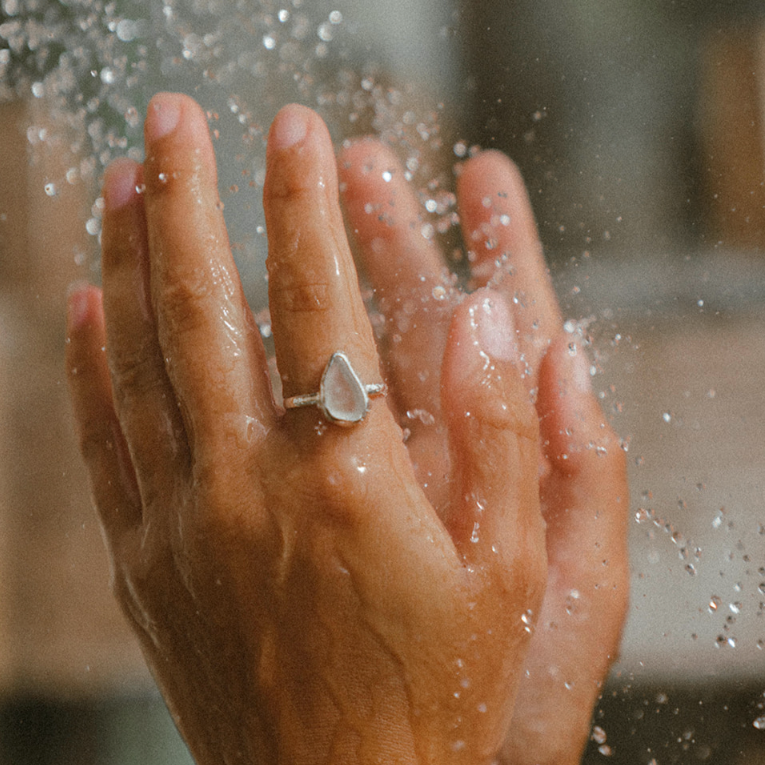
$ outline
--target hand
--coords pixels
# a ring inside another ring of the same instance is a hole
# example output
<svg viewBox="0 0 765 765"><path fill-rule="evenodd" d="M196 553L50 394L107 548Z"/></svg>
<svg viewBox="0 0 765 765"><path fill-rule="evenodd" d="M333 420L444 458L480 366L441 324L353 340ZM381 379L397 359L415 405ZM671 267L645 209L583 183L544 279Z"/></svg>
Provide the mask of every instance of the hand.
<svg viewBox="0 0 765 765"><path fill-rule="evenodd" d="M68 366L83 449L112 564L114 588L190 749L200 763L347 762L490 763L506 736L532 619L540 607L546 573L543 522L539 509L537 417L521 379L517 345L504 302L487 293L464 302L455 311L442 361L443 410L454 467L448 478L449 506L432 506L419 486L394 413L378 398L364 421L348 429L325 423L316 407L281 412L272 401L264 351L238 281L219 208L214 159L204 115L186 97L163 95L152 100L146 122L147 158L142 168L125 160L111 166L104 181L103 314L97 289L79 290L70 301ZM303 107L287 107L276 119L269 138L265 199L269 237L269 292L277 359L285 396L315 391L330 353L342 348L365 383L380 380L377 351L360 293L339 209L334 155L326 129L316 115Z"/></svg>
<svg viewBox="0 0 765 765"><path fill-rule="evenodd" d="M463 163L458 181L460 218L475 288L491 287L511 310L509 327L516 327L521 361L519 368L530 399L535 400L540 426L540 494L546 529L548 568L546 593L531 642L509 733L499 760L510 765L562 765L579 762L589 735L592 711L618 647L628 603L627 492L624 452L601 412L590 387L589 365L581 338L564 333L556 300L546 269L529 201L521 177L513 164L498 152L485 152ZM451 465L446 444L452 401L439 392L440 359L448 341L450 316L463 296L451 289L440 302L432 297L450 283L441 256L420 234L419 205L393 153L376 142L363 141L346 150L340 161L348 217L385 320L384 358L401 423L413 431L407 445L417 476L441 517L448 517L451 487L447 477L460 470L460 455L453 452ZM433 413L435 419L417 417L407 418L406 413ZM501 462L491 470L502 471Z"/></svg>

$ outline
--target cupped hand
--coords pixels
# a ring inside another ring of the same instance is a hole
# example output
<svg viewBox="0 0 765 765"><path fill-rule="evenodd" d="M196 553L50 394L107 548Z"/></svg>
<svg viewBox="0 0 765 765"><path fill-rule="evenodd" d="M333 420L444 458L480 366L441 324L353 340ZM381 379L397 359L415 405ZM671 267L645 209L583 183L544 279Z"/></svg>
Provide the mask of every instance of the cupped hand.
<svg viewBox="0 0 765 765"><path fill-rule="evenodd" d="M603 417L592 390L584 337L565 332L545 263L529 200L517 168L502 154L488 150L468 160L459 168L457 189L461 224L474 288L492 290L492 299L508 310L507 331L518 339L518 370L529 401L534 401L540 426L539 465L541 510L546 523L547 587L541 610L534 613L535 626L507 739L498 759L508 765L567 765L579 762L589 735L592 710L617 651L628 604L629 580L626 532L628 499L624 454L619 441ZM412 432L406 444L418 479L442 519L452 517L454 476L463 470L463 455L445 446L453 426L451 397L444 395L449 372L440 361L450 342L450 320L465 295L454 289L440 253L421 233L420 205L392 151L369 139L348 147L339 160L347 215L365 271L375 289L376 303L384 318L380 342L398 422ZM491 461L496 475L512 473L515 466Z"/></svg>
<svg viewBox="0 0 765 765"><path fill-rule="evenodd" d="M549 677L524 662L536 619L542 618L534 638L593 633L587 615L600 597L620 599L622 552L613 532L623 512L613 494L622 492L615 447L585 387L581 364L558 339L557 314L518 311L504 283L464 299L434 302L427 290L441 263L410 230L408 191L402 191L403 207L372 216L357 205L364 194L384 206L390 192L359 159L375 143L349 149L342 162L348 214L389 317L401 329L401 342L384 350L389 400L373 399L364 421L346 428L326 421L317 407L283 410L274 403L261 338L242 293L218 201L214 156L203 111L187 97L164 94L152 99L145 124L146 159L142 167L125 159L110 166L104 182L103 293L93 287L76 290L69 303L68 371L81 442L112 566L113 586L187 744L199 763L491 763L502 753L519 687L536 715L533 678L545 695ZM293 106L280 112L269 135L265 202L269 241L269 297L277 361L285 397L316 392L330 354L343 350L364 384L381 381L378 353L360 293L340 211L334 153L324 124L309 109ZM490 174L470 183L470 165L463 171L461 197L469 232L495 197ZM550 294L540 259L515 268L531 306ZM578 609L568 616L542 597L548 577L554 592L579 588ZM606 670L606 650L596 649L583 673L583 687ZM539 485L540 442L552 467L541 495L548 526L546 539ZM416 409L433 414L432 426L405 416ZM601 458L584 443L591 439L609 452ZM519 236L518 223L511 214L508 236ZM546 671L551 640L540 649ZM487 154L488 166L504 167L498 157ZM573 557L569 533L582 545ZM528 390L539 385L536 410ZM401 423L413 430L405 444Z"/></svg>

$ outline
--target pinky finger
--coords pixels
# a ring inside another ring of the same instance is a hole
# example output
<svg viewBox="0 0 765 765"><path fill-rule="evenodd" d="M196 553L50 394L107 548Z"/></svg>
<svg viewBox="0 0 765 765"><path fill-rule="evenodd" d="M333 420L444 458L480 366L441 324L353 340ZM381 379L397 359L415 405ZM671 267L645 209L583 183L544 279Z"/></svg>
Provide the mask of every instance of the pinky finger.
<svg viewBox="0 0 765 765"><path fill-rule="evenodd" d="M69 296L67 318L66 370L79 438L80 448L89 474L93 498L110 550L117 546L122 535L141 521L141 506L134 473L127 446L118 421L113 404L111 386L105 351L106 340L101 291L93 286L77 287Z"/></svg>

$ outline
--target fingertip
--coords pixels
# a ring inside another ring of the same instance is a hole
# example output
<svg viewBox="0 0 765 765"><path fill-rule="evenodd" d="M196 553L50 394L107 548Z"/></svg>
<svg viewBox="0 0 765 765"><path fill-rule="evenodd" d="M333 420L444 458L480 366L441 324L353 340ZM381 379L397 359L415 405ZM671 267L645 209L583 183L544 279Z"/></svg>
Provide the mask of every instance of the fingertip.
<svg viewBox="0 0 765 765"><path fill-rule="evenodd" d="M358 183L362 183L366 180L375 181L383 180L389 184L399 167L399 160L393 151L378 140L370 136L365 136L346 143L339 154L338 163L341 177L352 179ZM383 176L387 171L391 176Z"/></svg>
<svg viewBox="0 0 765 765"><path fill-rule="evenodd" d="M158 93L150 100L144 125L144 135L146 148L145 181L149 196L172 190L176 185L171 180L187 175L190 169L194 173L203 168L209 174L209 185L215 185L217 169L207 118L201 107L192 97L179 93Z"/></svg>
<svg viewBox="0 0 765 765"><path fill-rule="evenodd" d="M306 193L330 199L334 205L337 201L337 170L334 149L329 132L322 118L310 108L295 103L282 108L274 119L269 132L266 150L267 170L264 192L264 203L267 215L273 201L289 201ZM338 209L336 222L340 221Z"/></svg>
<svg viewBox="0 0 765 765"><path fill-rule="evenodd" d="M165 92L154 94L149 103L144 128L144 133L147 143L154 143L175 131L180 123L184 110L185 102L190 99L182 94Z"/></svg>
<svg viewBox="0 0 765 765"><path fill-rule="evenodd" d="M553 467L572 471L591 455L601 458L611 454L621 455L622 450L593 393L591 379L591 364L584 343L579 339L562 331L553 339L541 365L537 406L540 416L545 452Z"/></svg>
<svg viewBox="0 0 765 765"><path fill-rule="evenodd" d="M485 207L491 207L485 200L492 198L485 193L488 189L501 199L517 198L520 194L523 200L527 199L526 187L522 174L518 165L502 152L494 149L482 151L461 164L457 179L457 187L459 196L480 194L479 202Z"/></svg>
<svg viewBox="0 0 765 765"><path fill-rule="evenodd" d="M140 192L142 169L140 164L127 158L120 158L109 164L104 175L102 190L106 213L114 212L128 205Z"/></svg>
<svg viewBox="0 0 765 765"><path fill-rule="evenodd" d="M100 319L102 311L102 294L99 288L82 281L78 281L69 286L67 298L67 326L69 334L76 333Z"/></svg>
<svg viewBox="0 0 765 765"><path fill-rule="evenodd" d="M309 108L296 104L291 104L282 108L277 114L270 128L267 144L267 150L271 153L288 149L296 146L304 140L308 134L315 113Z"/></svg>
<svg viewBox="0 0 765 765"><path fill-rule="evenodd" d="M518 364L519 360L517 337L512 313L502 295L489 289L481 289L472 294L456 308L449 331L449 352L456 357L453 363L454 371L465 377L472 378L478 369L488 370L493 360Z"/></svg>

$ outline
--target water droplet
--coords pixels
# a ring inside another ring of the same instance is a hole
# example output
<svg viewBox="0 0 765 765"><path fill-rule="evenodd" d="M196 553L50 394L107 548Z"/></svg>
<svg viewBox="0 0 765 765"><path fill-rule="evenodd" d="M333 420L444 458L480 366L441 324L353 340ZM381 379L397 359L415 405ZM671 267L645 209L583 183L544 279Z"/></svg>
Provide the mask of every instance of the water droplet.
<svg viewBox="0 0 765 765"><path fill-rule="evenodd" d="M56 191L57 191L56 187L54 183L49 182L45 184L44 188L46 195L51 197L56 195Z"/></svg>
<svg viewBox="0 0 765 765"><path fill-rule="evenodd" d="M591 738L595 743L604 744L607 739L607 735L605 731L601 726L596 725L592 727Z"/></svg>
<svg viewBox="0 0 765 765"><path fill-rule="evenodd" d="M710 612L716 612L719 608L722 602L721 598L717 595L711 597L708 606Z"/></svg>
<svg viewBox="0 0 765 765"><path fill-rule="evenodd" d="M168 177L167 173L163 172L158 173L158 179L160 183L164 184L167 183Z"/></svg>
<svg viewBox="0 0 765 765"><path fill-rule="evenodd" d="M336 25L341 24L343 20L342 12L338 10L333 10L329 15L329 20L331 24Z"/></svg>
<svg viewBox="0 0 765 765"><path fill-rule="evenodd" d="M581 596L579 591L575 589L571 589L567 595L565 601L565 610L569 615L575 613L578 607L580 600Z"/></svg>
<svg viewBox="0 0 765 765"><path fill-rule="evenodd" d="M441 285L436 285L432 290L432 294L433 298L440 301L445 299L447 295L446 289Z"/></svg>
<svg viewBox="0 0 765 765"><path fill-rule="evenodd" d="M761 716L753 721L753 727L759 730L765 730L765 716Z"/></svg>
<svg viewBox="0 0 765 765"><path fill-rule="evenodd" d="M393 175L391 171L387 170L382 173L382 177L385 182L388 183L392 180Z"/></svg>
<svg viewBox="0 0 765 765"><path fill-rule="evenodd" d="M664 422L668 423L671 421L672 417L671 413L665 411L662 415L662 420L663 418Z"/></svg>
<svg viewBox="0 0 765 765"><path fill-rule="evenodd" d="M406 412L407 418L411 420L415 419L419 420L423 424L429 426L435 424L435 416L425 409L413 409Z"/></svg>
<svg viewBox="0 0 765 765"><path fill-rule="evenodd" d="M317 33L320 39L324 42L329 42L333 39L334 33L331 23L325 22L320 24L318 28Z"/></svg>
<svg viewBox="0 0 765 765"><path fill-rule="evenodd" d="M273 50L276 46L276 39L272 35L268 34L264 35L262 39L263 45L267 50Z"/></svg>
<svg viewBox="0 0 765 765"><path fill-rule="evenodd" d="M283 9L278 11L278 18L281 23L284 23L288 21L290 17L290 11L286 9Z"/></svg>
<svg viewBox="0 0 765 765"><path fill-rule="evenodd" d="M139 124L140 120L140 116L137 109L133 106L131 106L124 112L124 117L127 124L131 127L135 127Z"/></svg>

